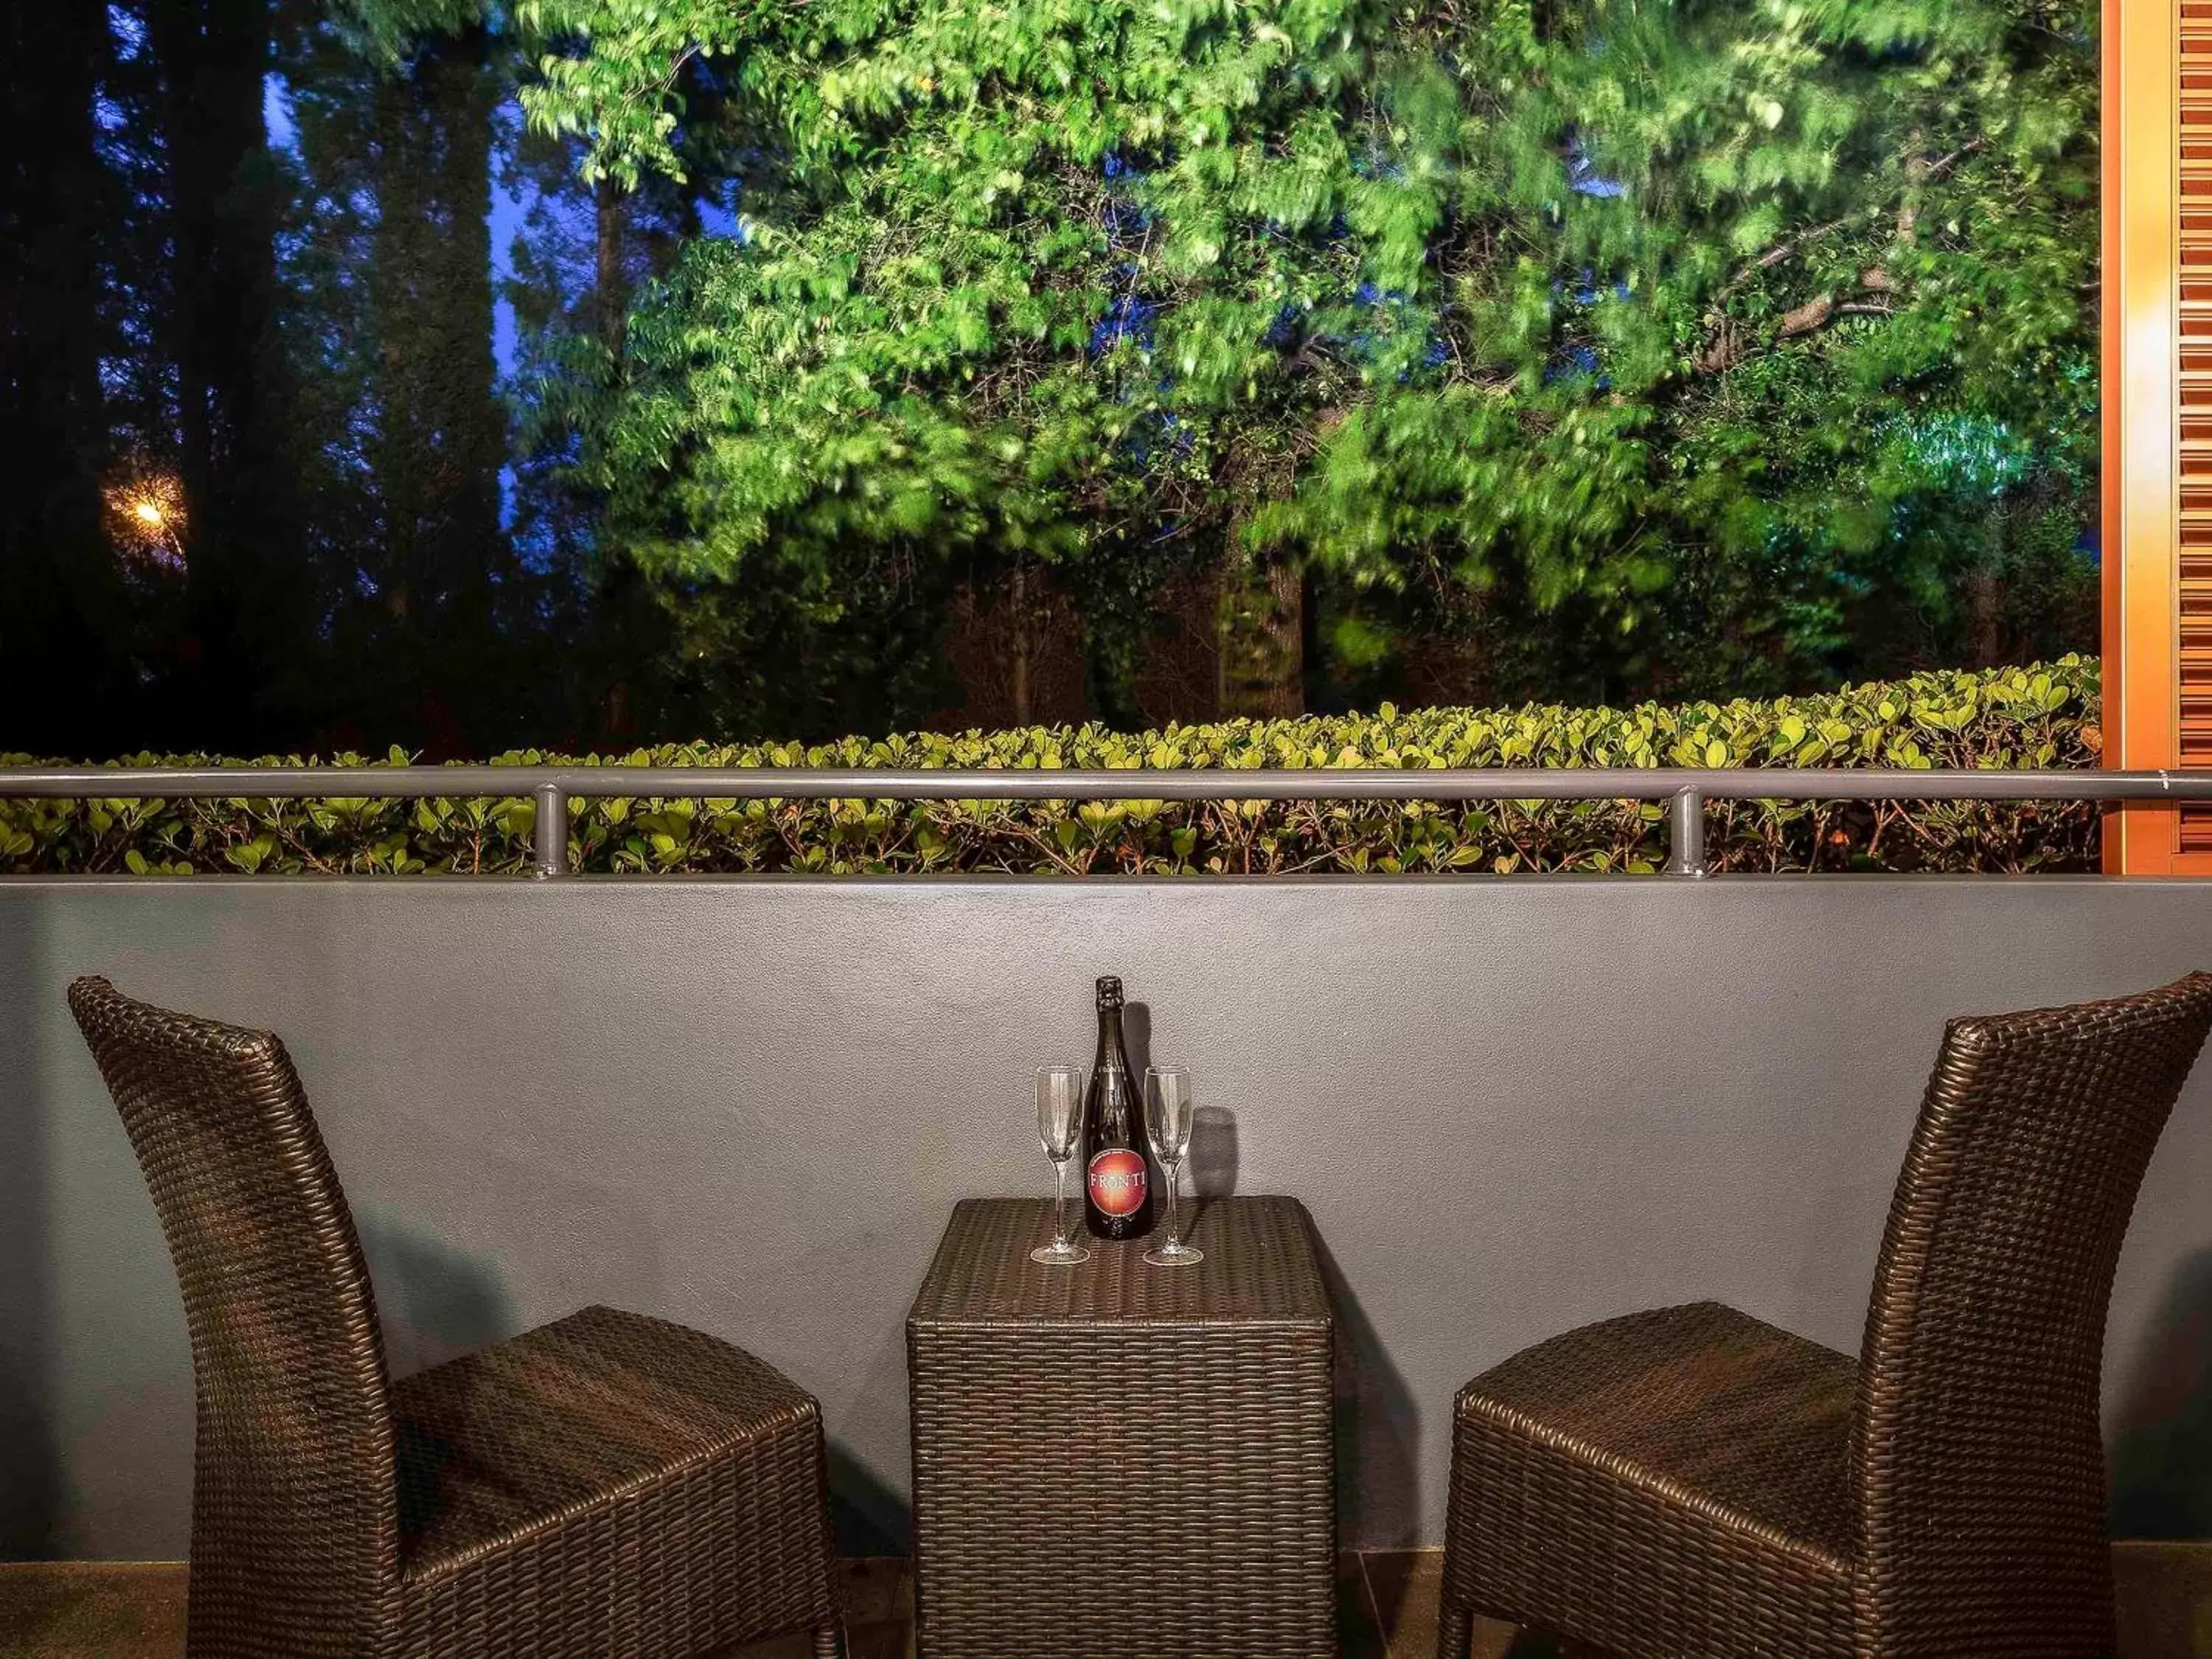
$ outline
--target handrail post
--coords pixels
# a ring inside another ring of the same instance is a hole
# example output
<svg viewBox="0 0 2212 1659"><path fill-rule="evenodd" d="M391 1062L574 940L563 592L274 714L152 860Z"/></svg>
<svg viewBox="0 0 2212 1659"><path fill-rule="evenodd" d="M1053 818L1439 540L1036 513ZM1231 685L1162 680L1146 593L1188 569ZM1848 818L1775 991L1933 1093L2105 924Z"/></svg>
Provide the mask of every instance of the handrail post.
<svg viewBox="0 0 2212 1659"><path fill-rule="evenodd" d="M1705 858L1705 832L1703 792L1693 786L1680 789L1670 798L1668 854L1663 872L1670 876L1701 878L1710 874Z"/></svg>
<svg viewBox="0 0 2212 1659"><path fill-rule="evenodd" d="M568 865L568 822L567 792L558 783L550 782L540 785L535 792L536 816L532 834L533 878L541 880L566 877L569 873Z"/></svg>

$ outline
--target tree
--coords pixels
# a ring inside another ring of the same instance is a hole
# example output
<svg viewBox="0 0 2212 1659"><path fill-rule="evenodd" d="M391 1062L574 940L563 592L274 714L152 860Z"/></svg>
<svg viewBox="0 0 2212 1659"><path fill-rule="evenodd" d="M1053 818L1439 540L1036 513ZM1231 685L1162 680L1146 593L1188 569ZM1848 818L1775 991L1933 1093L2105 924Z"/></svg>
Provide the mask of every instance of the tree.
<svg viewBox="0 0 2212 1659"><path fill-rule="evenodd" d="M1469 0L1076 1L980 8L969 0L539 0L518 9L547 54L525 102L544 130L592 138L591 169L623 180L720 165L743 188L744 234L693 244L668 282L643 297L585 432L582 467L611 502L610 537L653 579L684 592L799 592L834 609L856 562L1046 561L1109 603L1181 559L1226 564L1293 666L1308 572L1349 593L1434 589L1568 620L1609 638L1607 690L1697 677L1656 657L1705 623L1707 671L1791 683L1832 668L1869 594L1951 629L1957 547L1923 532L1992 488L1970 458L2000 453L1998 491L2080 495L2093 474L2095 9L2087 0ZM386 40L456 11L439 0L371 0L364 12Z"/></svg>
<svg viewBox="0 0 2212 1659"><path fill-rule="evenodd" d="M0 513L0 748L88 756L166 746L256 752L337 743L484 752L552 732L588 739L591 723L568 720L561 647L580 618L545 601L553 583L517 568L501 519L509 415L497 384L489 229L495 107L514 85L505 44L477 28L422 44L388 70L355 52L321 0L116 0L112 5L16 7L5 24L10 94L40 136L0 176L0 303L11 484Z"/></svg>
<svg viewBox="0 0 2212 1659"><path fill-rule="evenodd" d="M250 740L278 708L298 702L308 665L295 647L311 629L297 549L301 528L289 373L280 331L276 235L289 182L266 145L264 84L275 60L271 0L184 0L143 7L143 35L156 66L164 176L158 208L167 270L152 333L173 379L173 434L189 534L182 543L185 618L167 732L228 748Z"/></svg>
<svg viewBox="0 0 2212 1659"><path fill-rule="evenodd" d="M379 204L368 268L371 334L379 354L365 456L379 510L379 538L368 572L391 665L428 705L426 726L450 720L489 690L483 656L498 635L493 620L496 586L509 572L499 510L500 471L507 456L507 416L496 395L489 230L493 112L499 94L481 29L418 52L403 73L380 77L371 96ZM458 727L440 746L459 746Z"/></svg>
<svg viewBox="0 0 2212 1659"><path fill-rule="evenodd" d="M108 333L100 313L101 227L118 204L111 177L99 155L95 94L112 56L105 19L97 7L13 7L0 33L9 105L26 135L0 171L0 404L9 434L5 501L0 504L0 750L47 746L66 752L106 738L128 672L122 647L125 611L120 581L104 531L99 482L108 464L109 436L100 363Z"/></svg>
<svg viewBox="0 0 2212 1659"><path fill-rule="evenodd" d="M509 138L498 108L511 79L506 44L479 27L421 43L394 63L366 60L317 6L301 15L285 42L300 222L284 241L289 330L308 434L299 465L314 495L307 550L325 577L329 684L325 720L353 743L399 743L441 756L484 752L577 730L565 720L562 663L542 608L544 585L516 558L502 498L511 425L495 356L495 253L491 225L496 158Z"/></svg>

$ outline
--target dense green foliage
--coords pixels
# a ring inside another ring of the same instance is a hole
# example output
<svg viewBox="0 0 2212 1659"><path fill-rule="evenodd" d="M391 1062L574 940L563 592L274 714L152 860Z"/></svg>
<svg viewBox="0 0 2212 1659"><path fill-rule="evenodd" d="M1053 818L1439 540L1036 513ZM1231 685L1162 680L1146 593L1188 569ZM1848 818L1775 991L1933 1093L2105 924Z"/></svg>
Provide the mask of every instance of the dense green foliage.
<svg viewBox="0 0 2212 1659"><path fill-rule="evenodd" d="M525 106L623 181L687 172L734 188L743 234L697 240L635 310L619 356L564 389L585 478L607 499L611 539L714 641L771 641L932 586L947 564L1050 562L1082 600L1096 651L1115 626L1141 628L1151 582L1177 563L1294 566L1332 586L1321 646L1353 680L1415 610L1472 631L1508 616L1491 682L1753 691L1914 662L1991 660L2079 638L2091 574L2072 550L2094 494L2095 6L2087 0L526 0L512 15L544 58ZM361 0L384 39L471 11L471 0Z"/></svg>
<svg viewBox="0 0 2212 1659"><path fill-rule="evenodd" d="M607 759L657 765L1178 769L1547 766L1838 766L2059 768L2094 765L2100 751L2096 665L2072 658L2047 666L1981 674L1933 674L1818 696L1671 708L1442 709L1116 732L1094 726L849 740L824 745L678 746ZM1094 803L957 801L757 801L619 799L572 803L572 863L592 872L784 871L829 874L974 871L1066 873L1650 872L1664 856L1661 808L1609 803ZM0 872L513 872L526 867L534 806L526 799L270 801L247 794L213 801L0 801ZM1720 870L2080 870L2095 868L2099 817L2087 803L1714 803L1709 852ZM555 760L532 750L499 757L510 764Z"/></svg>
<svg viewBox="0 0 2212 1659"><path fill-rule="evenodd" d="M1764 695L2057 655L2093 644L2094 54L2088 0L117 0L6 9L0 70L25 134L1 174L0 379L15 487L0 495L0 746L40 752L624 750L645 742L1097 720L1125 729L1241 713Z"/></svg>

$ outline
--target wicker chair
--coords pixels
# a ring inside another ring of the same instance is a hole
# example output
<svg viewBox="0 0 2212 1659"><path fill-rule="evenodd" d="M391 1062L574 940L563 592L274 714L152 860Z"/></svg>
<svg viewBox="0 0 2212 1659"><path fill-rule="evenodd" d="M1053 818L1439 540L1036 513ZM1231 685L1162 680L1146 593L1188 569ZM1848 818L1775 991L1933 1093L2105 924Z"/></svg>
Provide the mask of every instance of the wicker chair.
<svg viewBox="0 0 2212 1659"><path fill-rule="evenodd" d="M817 1402L766 1364L714 1339L655 1320L595 1307L396 1383L388 1379L372 1288L348 1208L288 1054L276 1036L161 1011L88 977L71 985L69 1001L111 1089L150 1188L181 1285L194 1360L198 1420L187 1645L190 1659L677 1659L782 1632L810 1632L821 1659L843 1655L825 1501L823 1444Z"/></svg>
<svg viewBox="0 0 2212 1659"><path fill-rule="evenodd" d="M1475 1613L1650 1659L1789 1655L1790 1659L2039 1659L2110 1655L2115 1635L2099 1406L2104 1323L2117 1258L2145 1164L2212 1022L2212 974L2130 998L1950 1024L1891 1209L1857 1361L1714 1304L1640 1313L1583 1328L1529 1348L1470 1382L1456 1400L1438 1654L1463 1659Z"/></svg>

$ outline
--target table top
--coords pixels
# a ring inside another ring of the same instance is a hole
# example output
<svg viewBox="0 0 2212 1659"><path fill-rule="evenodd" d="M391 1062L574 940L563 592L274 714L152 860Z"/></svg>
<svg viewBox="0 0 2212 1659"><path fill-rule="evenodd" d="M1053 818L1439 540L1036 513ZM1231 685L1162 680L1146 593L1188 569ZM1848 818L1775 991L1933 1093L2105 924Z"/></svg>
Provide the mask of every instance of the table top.
<svg viewBox="0 0 2212 1659"><path fill-rule="evenodd" d="M1091 1260L1072 1267L1033 1263L1029 1251L1052 1240L1050 1200L983 1199L958 1203L908 1318L921 1326L1058 1323L1266 1323L1328 1324L1331 1307L1316 1259L1313 1226L1302 1204L1285 1196L1253 1196L1184 1200L1185 1239L1206 1254L1196 1266L1158 1268L1140 1260L1158 1238L1102 1241L1077 1231Z"/></svg>

